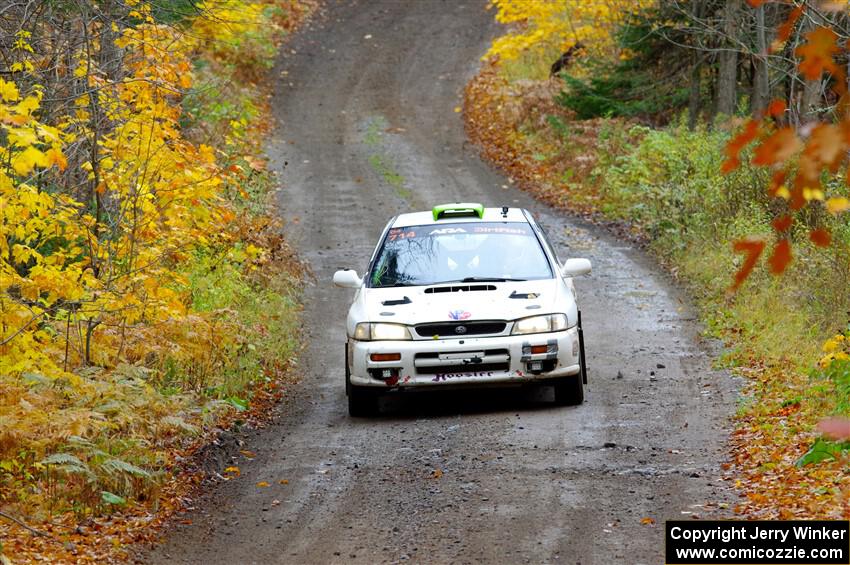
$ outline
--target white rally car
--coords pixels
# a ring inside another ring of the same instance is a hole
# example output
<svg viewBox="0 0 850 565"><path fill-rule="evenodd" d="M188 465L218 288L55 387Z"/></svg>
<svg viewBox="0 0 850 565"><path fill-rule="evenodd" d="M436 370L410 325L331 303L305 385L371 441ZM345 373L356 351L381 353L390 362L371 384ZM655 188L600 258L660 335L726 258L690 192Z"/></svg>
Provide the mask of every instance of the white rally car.
<svg viewBox="0 0 850 565"><path fill-rule="evenodd" d="M586 379L583 337L572 278L592 271L589 259L569 259L561 264L543 230L526 210L515 208L484 208L481 204L459 203L436 206L432 211L403 214L389 220L363 278L352 270L337 271L332 279L336 286L357 289L347 317L346 386L350 415L365 416L377 412L378 395L387 390L530 383L541 382L554 385L556 404L582 404Z"/></svg>

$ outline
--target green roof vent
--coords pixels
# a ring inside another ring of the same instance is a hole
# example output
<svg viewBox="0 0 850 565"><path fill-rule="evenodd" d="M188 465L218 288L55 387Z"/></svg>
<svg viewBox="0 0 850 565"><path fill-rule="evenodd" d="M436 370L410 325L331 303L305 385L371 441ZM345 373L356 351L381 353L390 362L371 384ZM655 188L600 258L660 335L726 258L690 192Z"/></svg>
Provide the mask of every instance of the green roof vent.
<svg viewBox="0 0 850 565"><path fill-rule="evenodd" d="M452 203L439 205L432 207L432 211L434 222L442 218L463 217L472 217L483 218L484 212L484 206L479 203Z"/></svg>

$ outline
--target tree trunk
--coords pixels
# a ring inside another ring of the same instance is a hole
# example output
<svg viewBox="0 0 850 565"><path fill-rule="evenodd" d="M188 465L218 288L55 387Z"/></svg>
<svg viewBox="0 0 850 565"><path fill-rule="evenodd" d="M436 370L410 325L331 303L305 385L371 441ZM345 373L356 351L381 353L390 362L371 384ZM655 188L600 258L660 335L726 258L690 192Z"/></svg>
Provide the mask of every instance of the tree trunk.
<svg viewBox="0 0 850 565"><path fill-rule="evenodd" d="M796 82L802 86L795 105L790 106L796 110L795 125L799 126L808 121L816 119L817 113L817 107L823 96L823 85L821 79L813 80L808 80L802 74L796 73ZM803 44L805 35L816 27L815 21L810 18L803 18L797 37L797 44ZM798 65L800 61L795 61Z"/></svg>
<svg viewBox="0 0 850 565"><path fill-rule="evenodd" d="M819 104L823 97L823 84L821 79L816 80L806 80L804 86L800 106L800 122L806 122L811 121L817 118L818 108Z"/></svg>
<svg viewBox="0 0 850 565"><path fill-rule="evenodd" d="M766 107L769 101L770 92L769 75L767 61L768 54L767 49L765 18L765 5L761 4L756 10L756 53L754 59L753 91L751 101L751 113L757 113L763 111Z"/></svg>
<svg viewBox="0 0 850 565"><path fill-rule="evenodd" d="M703 58L698 53L693 52L693 63L690 76L690 87L688 109L688 126L689 130L693 131L698 123L699 114L701 107L701 93L702 83L701 79L702 65Z"/></svg>
<svg viewBox="0 0 850 565"><path fill-rule="evenodd" d="M725 38L719 56L718 81L717 85L716 114L733 115L736 106L737 67L738 61L737 32L738 28L737 21L740 12L739 7L740 0L726 0L725 5L723 30Z"/></svg>
<svg viewBox="0 0 850 565"><path fill-rule="evenodd" d="M691 56L691 66L689 92L688 113L688 126L689 130L693 131L697 125L702 103L702 66L706 56L696 49L692 49ZM698 0L694 0L693 5L693 17L698 22L703 16L703 2Z"/></svg>

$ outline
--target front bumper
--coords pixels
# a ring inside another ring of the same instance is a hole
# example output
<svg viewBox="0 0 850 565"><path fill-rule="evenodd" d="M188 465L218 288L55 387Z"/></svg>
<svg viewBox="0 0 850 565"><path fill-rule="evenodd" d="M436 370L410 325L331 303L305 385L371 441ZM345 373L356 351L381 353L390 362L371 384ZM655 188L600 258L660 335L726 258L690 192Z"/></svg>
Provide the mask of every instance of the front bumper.
<svg viewBox="0 0 850 565"><path fill-rule="evenodd" d="M511 383L519 384L576 374L580 372L578 330L574 327L564 331L540 334L457 339L394 341L365 341L349 340L347 351L351 385L388 388L427 387L451 385L465 385ZM371 354L399 354L401 359L390 361L372 361ZM545 352L531 353L538 350L546 347Z"/></svg>

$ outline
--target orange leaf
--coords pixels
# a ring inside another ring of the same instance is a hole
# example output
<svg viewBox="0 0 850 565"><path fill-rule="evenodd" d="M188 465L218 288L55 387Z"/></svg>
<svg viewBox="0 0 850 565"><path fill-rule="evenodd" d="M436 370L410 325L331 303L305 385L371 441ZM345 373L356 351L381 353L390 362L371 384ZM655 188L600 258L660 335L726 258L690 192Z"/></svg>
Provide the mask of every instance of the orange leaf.
<svg viewBox="0 0 850 565"><path fill-rule="evenodd" d="M801 59L798 67L803 76L809 80L818 80L824 71L833 72L837 70L832 57L840 50L836 44L837 34L831 29L824 27L818 27L805 34L807 42L795 50L795 55Z"/></svg>
<svg viewBox="0 0 850 565"><path fill-rule="evenodd" d="M771 101L767 108L765 112L767 116L776 117L781 116L787 109L786 103L780 99L776 99Z"/></svg>
<svg viewBox="0 0 850 565"><path fill-rule="evenodd" d="M809 237L812 242L817 246L822 247L828 247L831 242L831 235L829 231L825 229L815 229L810 232Z"/></svg>
<svg viewBox="0 0 850 565"><path fill-rule="evenodd" d="M787 176L785 171L777 171L772 177L771 182L768 188L768 193L771 197L775 197L780 187L784 185Z"/></svg>
<svg viewBox="0 0 850 565"><path fill-rule="evenodd" d="M720 170L722 174L726 174L738 168L741 164L740 160L736 157L730 157L725 161L723 163Z"/></svg>
<svg viewBox="0 0 850 565"><path fill-rule="evenodd" d="M843 158L846 151L845 138L842 131L836 126L824 123L822 123L813 128L804 152L821 162L833 168Z"/></svg>
<svg viewBox="0 0 850 565"><path fill-rule="evenodd" d="M779 27L777 33L777 42L784 43L789 38L794 26L802 14L804 9L802 5L792 10L785 21Z"/></svg>
<svg viewBox="0 0 850 565"><path fill-rule="evenodd" d="M776 231L781 233L787 231L791 226L794 219L790 216L786 215L776 219L771 223Z"/></svg>
<svg viewBox="0 0 850 565"><path fill-rule="evenodd" d="M265 488L270 486L270 484L269 483L265 481L261 481L261 482L256 483L256 486L261 488Z"/></svg>
<svg viewBox="0 0 850 565"><path fill-rule="evenodd" d="M764 3L765 0L747 0L747 2L751 7L756 8L760 6Z"/></svg>
<svg viewBox="0 0 850 565"><path fill-rule="evenodd" d="M284 485L286 485L290 482L286 479L281 479L280 481L279 479L279 484Z"/></svg>
<svg viewBox="0 0 850 565"><path fill-rule="evenodd" d="M790 198L788 200L790 208L795 211L802 209L807 203L805 196L806 188L798 182L795 182L794 187L790 194Z"/></svg>
<svg viewBox="0 0 850 565"><path fill-rule="evenodd" d="M749 277L757 262L763 252L766 245L764 241L755 239L745 239L734 242L732 250L736 253L741 253L746 255L743 265L735 275L733 284L730 290L736 290Z"/></svg>
<svg viewBox="0 0 850 565"><path fill-rule="evenodd" d="M742 131L728 142L723 152L729 157L723 164L721 170L723 173L727 173L735 169L740 165L739 154L757 135L761 121L752 119L748 121L746 125Z"/></svg>
<svg viewBox="0 0 850 565"><path fill-rule="evenodd" d="M55 148L51 148L46 151L45 155L49 164L53 165L54 164L58 167L60 171L64 171L67 167L68 163L67 159L61 151Z"/></svg>
<svg viewBox="0 0 850 565"><path fill-rule="evenodd" d="M650 517L643 517L640 522L641 524L646 525L653 525L656 523L655 519L654 519Z"/></svg>
<svg viewBox="0 0 850 565"><path fill-rule="evenodd" d="M762 141L760 145L756 148L752 163L756 165L770 165L784 161L798 151L801 146L801 142L793 128L787 127L778 130Z"/></svg>
<svg viewBox="0 0 850 565"><path fill-rule="evenodd" d="M788 239L782 239L775 245L772 255L769 257L768 261L770 272L776 275L782 274L790 263L792 259L791 248L790 243Z"/></svg>

